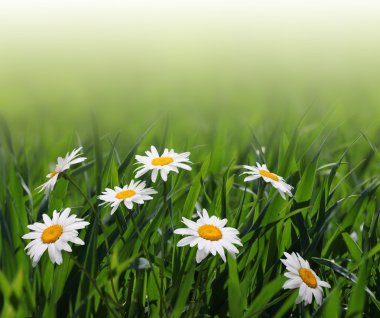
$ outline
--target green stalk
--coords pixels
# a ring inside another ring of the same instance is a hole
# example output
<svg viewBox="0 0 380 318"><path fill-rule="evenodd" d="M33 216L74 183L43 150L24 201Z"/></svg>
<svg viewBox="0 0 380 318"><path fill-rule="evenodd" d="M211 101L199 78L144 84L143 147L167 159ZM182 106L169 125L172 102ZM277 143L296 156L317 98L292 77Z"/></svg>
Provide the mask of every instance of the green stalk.
<svg viewBox="0 0 380 318"><path fill-rule="evenodd" d="M144 240L137 224L134 216L132 211L128 209L127 210L128 212L134 227L137 233L143 249L146 258L152 270L153 277L158 290L159 290L160 296L160 310L161 316L159 317L163 317L162 313L162 309L165 313L165 317L169 317L167 312L164 294L163 294L159 284L158 279L154 271L153 266L153 262L152 262L147 248L145 244Z"/></svg>
<svg viewBox="0 0 380 318"><path fill-rule="evenodd" d="M107 265L109 272L110 276L111 288L116 301L119 305L119 308L123 306L118 302L118 298L116 290L114 284L112 270L110 260L110 255L109 253L110 249L104 226L100 219L98 214L93 205L87 196L82 190L70 176L66 174L63 174L63 178L67 180L75 187L85 200L89 206L104 235L104 240L106 248L106 253Z"/></svg>
<svg viewBox="0 0 380 318"><path fill-rule="evenodd" d="M167 183L165 182L162 184L164 185L163 192L163 214L161 224L161 254L162 260L160 268L160 292L163 296L164 297L163 302L160 307L160 315L162 318L163 306L165 311L167 307L163 305L166 303L165 296L164 285L164 281L165 275L164 277L165 267L165 234L166 230L165 227L165 223L164 223L167 210Z"/></svg>
<svg viewBox="0 0 380 318"><path fill-rule="evenodd" d="M94 286L94 287L106 306L110 312L113 312L113 310L110 306L106 297L101 290L97 285L96 281L91 275L85 268L82 264L80 264L76 258L72 255L69 252L68 254L70 258L75 264L79 269L81 271L85 274ZM116 306L119 304L117 304L111 299L111 300ZM115 313L114 315L117 317L117 316Z"/></svg>
<svg viewBox="0 0 380 318"><path fill-rule="evenodd" d="M195 314L196 306L195 306L197 298L197 292L201 283L202 279L203 272L206 266L205 265L207 262L207 260L204 260L203 263L201 263L198 269L198 274L195 286L194 287L192 299L190 305L191 313L191 317L194 318L195 316ZM199 292L200 294L200 291Z"/></svg>
<svg viewBox="0 0 380 318"><path fill-rule="evenodd" d="M261 182L259 182L259 186L258 191L254 204L249 213L249 219L247 223L246 232L247 233L251 232L254 226L255 218L256 215L255 214L256 207L259 206L259 216L260 214L260 204L262 200L263 194L264 194L265 184Z"/></svg>

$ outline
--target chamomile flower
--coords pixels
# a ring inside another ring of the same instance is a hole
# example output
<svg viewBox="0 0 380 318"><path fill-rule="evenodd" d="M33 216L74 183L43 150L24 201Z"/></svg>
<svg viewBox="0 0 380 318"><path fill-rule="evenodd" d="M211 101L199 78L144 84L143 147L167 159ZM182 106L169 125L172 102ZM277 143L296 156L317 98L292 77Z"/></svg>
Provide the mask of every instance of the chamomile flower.
<svg viewBox="0 0 380 318"><path fill-rule="evenodd" d="M258 156L262 153L263 154L265 154L266 149L263 145L261 148L262 149L258 149L255 151L257 156Z"/></svg>
<svg viewBox="0 0 380 318"><path fill-rule="evenodd" d="M237 229L230 227L225 227L228 219L222 219L222 220L215 216L209 217L208 212L203 208L203 215L198 211L199 218L196 223L183 217L182 222L189 228L181 228L174 231L175 234L188 235L187 237L181 239L177 244L178 247L189 245L192 247L198 244L198 250L196 256L197 263L200 263L210 253L215 256L217 252L225 263L226 261L226 257L224 252L224 248L233 258L238 253L238 249L234 245L234 244L242 246L241 240L236 236L240 233Z"/></svg>
<svg viewBox="0 0 380 318"><path fill-rule="evenodd" d="M270 172L266 165L266 164L261 165L258 163L256 163L256 166L251 166L243 165L248 171L243 172L242 174L247 174L250 176L245 177L244 181L246 182L254 180L261 178L267 183L271 183L273 187L277 189L283 199L285 199L285 193L292 198L292 192L293 187L286 183L282 177Z"/></svg>
<svg viewBox="0 0 380 318"><path fill-rule="evenodd" d="M104 201L101 205L108 204L112 207L111 216L116 210L123 201L125 205L128 209L133 209L133 203L142 204L146 201L153 199L152 195L158 192L151 188L145 188L145 182L140 181L136 182L133 180L128 184L123 187L124 188L116 187L113 189L107 188L98 198Z"/></svg>
<svg viewBox="0 0 380 318"><path fill-rule="evenodd" d="M154 146L151 146L151 150L146 152L146 156L142 156L136 155L136 160L143 165L136 169L136 179L143 175L148 171L152 170L151 178L152 182L156 182L159 171L161 176L161 177L166 183L167 177L170 171L178 172L178 167L190 171L192 168L187 164L191 163L188 158L191 152L180 153L176 153L173 149L169 150L166 147L161 157L157 150Z"/></svg>
<svg viewBox="0 0 380 318"><path fill-rule="evenodd" d="M322 305L323 291L322 287L331 288L330 284L324 281L320 280L316 274L310 267L309 263L302 258L299 254L294 253L290 254L285 252L286 259L281 259L281 261L286 267L287 273L286 271L285 275L288 279L283 286L284 289L295 289L299 288L299 292L298 296L296 300L296 305L303 301L305 305L312 304L313 295L318 305Z"/></svg>
<svg viewBox="0 0 380 318"><path fill-rule="evenodd" d="M54 211L52 219L46 214L43 214L43 219L44 223L37 222L27 226L32 231L22 237L24 239L29 239L33 240L26 246L27 255L31 256L33 268L37 265L43 253L47 250L50 258L53 264L55 263L59 265L62 263L62 251L71 252L72 250L69 244L69 242L81 245L85 244L78 236L78 232L77 230L85 228L89 223L73 214L69 216L71 209L67 208L60 212Z"/></svg>
<svg viewBox="0 0 380 318"><path fill-rule="evenodd" d="M54 170L46 176L49 180L37 188L41 191L45 190L46 195L47 195L53 190L59 176L62 172L70 168L71 165L75 164L80 163L87 159L88 158L82 157L78 157L82 154L80 152L82 149L82 147L75 149L70 153L67 153L65 157L66 158L58 157L56 166Z"/></svg>

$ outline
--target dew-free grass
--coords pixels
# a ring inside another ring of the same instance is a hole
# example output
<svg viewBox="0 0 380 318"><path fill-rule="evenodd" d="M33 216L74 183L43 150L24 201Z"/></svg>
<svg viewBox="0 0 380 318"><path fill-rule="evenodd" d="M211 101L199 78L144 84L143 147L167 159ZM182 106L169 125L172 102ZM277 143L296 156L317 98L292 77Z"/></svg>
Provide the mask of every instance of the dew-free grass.
<svg viewBox="0 0 380 318"><path fill-rule="evenodd" d="M1 187L0 192L0 265L1 315L5 317L126 317L260 317L358 316L363 313L371 318L377 316L380 308L378 287L380 246L378 225L379 213L378 186L379 158L376 120L368 128L337 117L324 121L306 111L303 117L297 110L264 122L238 127L226 119L218 124L210 124L211 129L186 134L174 120L159 119L137 131L125 127L118 132L104 129L98 115L91 128L81 134L67 132L54 142L38 128L34 127L36 142L32 143L4 119L2 125L0 160ZM98 197L105 188L127 184L135 176L135 155L142 153L154 144L161 151L166 147L182 152L191 151L192 170L170 173L165 184L160 178L153 184L148 173L140 178L158 192L151 200L130 210L123 207L110 216L111 208L100 206ZM24 250L27 242L21 238L28 230L27 225L41 220L43 213L50 214L67 207L91 224L78 235L86 242L84 246L72 246L72 253L64 253L62 265L53 265L46 254L35 269ZM229 256L225 264L220 257L210 255L199 264L195 261L196 247L176 247L181 236L174 234L175 229L182 227L181 218L196 219L196 212L203 208L218 217L228 219L228 226L238 228L243 245L235 259ZM320 278L330 283L332 289L324 289L323 305L295 305L296 290L283 290L285 268L280 261L285 251L298 253L308 260ZM66 176L59 179L50 196L46 197L35 188L43 183L57 156L63 155L80 145L88 159L66 172ZM242 165L264 163L294 187L293 198L284 199L268 184L258 179L245 184ZM262 111L255 116L266 117ZM289 116L295 120L284 123ZM54 126L48 128L54 135Z"/></svg>

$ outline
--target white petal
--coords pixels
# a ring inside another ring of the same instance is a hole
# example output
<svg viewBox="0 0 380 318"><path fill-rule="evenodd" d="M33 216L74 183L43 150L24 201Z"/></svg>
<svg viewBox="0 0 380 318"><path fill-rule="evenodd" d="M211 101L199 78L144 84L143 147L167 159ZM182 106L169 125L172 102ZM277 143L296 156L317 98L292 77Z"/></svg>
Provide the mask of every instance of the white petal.
<svg viewBox="0 0 380 318"><path fill-rule="evenodd" d="M301 277L300 279L298 276L298 279L290 279L285 282L283 286L283 289L295 289L300 287L302 283Z"/></svg>
<svg viewBox="0 0 380 318"><path fill-rule="evenodd" d="M65 231L69 231L73 230L82 229L86 227L86 226L90 224L89 222L85 221L78 221L80 222L76 222L66 227L65 226Z"/></svg>
<svg viewBox="0 0 380 318"><path fill-rule="evenodd" d="M141 168L136 169L138 170L135 176L137 178L141 177L143 175L148 171L151 169L144 167L143 168L139 169Z"/></svg>
<svg viewBox="0 0 380 318"><path fill-rule="evenodd" d="M158 171L159 170L155 169L152 171L151 179L153 183L155 183L157 179Z"/></svg>
<svg viewBox="0 0 380 318"><path fill-rule="evenodd" d="M190 220L183 217L182 218L182 222L190 228L197 231L199 227L200 226L196 223Z"/></svg>
<svg viewBox="0 0 380 318"><path fill-rule="evenodd" d="M211 247L211 241L205 240L204 241L205 245L204 250L207 254L210 253Z"/></svg>
<svg viewBox="0 0 380 318"><path fill-rule="evenodd" d="M312 289L312 292L315 298L318 305L321 305L322 303L322 294L319 290L315 288L316 289Z"/></svg>
<svg viewBox="0 0 380 318"><path fill-rule="evenodd" d="M55 250L56 262L58 265L62 264L63 259L62 258L62 254L60 250L56 248ZM50 245L54 245L56 244L52 244Z"/></svg>
<svg viewBox="0 0 380 318"><path fill-rule="evenodd" d="M41 234L42 236L41 232L31 232L29 233L28 233L22 236L23 239L34 239L41 238Z"/></svg>
<svg viewBox="0 0 380 318"><path fill-rule="evenodd" d="M38 244L39 245L41 244L41 240L39 239L33 239L33 240L29 242L26 246L24 250L26 250L31 249L34 245Z"/></svg>
<svg viewBox="0 0 380 318"><path fill-rule="evenodd" d="M209 216L207 210L205 209L202 210L203 214L203 217L206 223L209 219Z"/></svg>
<svg viewBox="0 0 380 318"><path fill-rule="evenodd" d="M151 148L151 152L154 157L160 157L158 152L155 146L152 145Z"/></svg>
<svg viewBox="0 0 380 318"><path fill-rule="evenodd" d="M297 253L297 256L300 263L301 267L310 269L310 267L306 261L301 257L299 253Z"/></svg>
<svg viewBox="0 0 380 318"><path fill-rule="evenodd" d="M53 264L56 263L56 249L54 244L49 244L48 247L48 253L51 260Z"/></svg>
<svg viewBox="0 0 380 318"><path fill-rule="evenodd" d="M223 247L221 245L217 240L216 242L215 240L214 245L218 253L224 262L226 262L226 259Z"/></svg>
<svg viewBox="0 0 380 318"><path fill-rule="evenodd" d="M227 250L237 254L239 252L237 248L232 244L228 241L224 239L220 239L222 240L219 240L220 244L227 249Z"/></svg>
<svg viewBox="0 0 380 318"><path fill-rule="evenodd" d="M193 169L188 165L182 163L176 162L172 164L175 166L181 168L188 171L190 171Z"/></svg>
<svg viewBox="0 0 380 318"><path fill-rule="evenodd" d="M47 214L43 214L42 216L44 221L47 226L53 225L52 224L52 220L50 218Z"/></svg>
<svg viewBox="0 0 380 318"><path fill-rule="evenodd" d="M203 250L198 249L197 251L196 258L196 262L199 263L205 258L207 257L208 253L207 253Z"/></svg>
<svg viewBox="0 0 380 318"><path fill-rule="evenodd" d="M249 176L245 177L243 181L246 182L252 181L257 179L261 177L257 175L252 175L254 176Z"/></svg>
<svg viewBox="0 0 380 318"><path fill-rule="evenodd" d="M116 204L112 209L110 213L112 216L113 214L117 209L119 205L120 204Z"/></svg>
<svg viewBox="0 0 380 318"><path fill-rule="evenodd" d="M70 213L71 209L69 208L67 208L62 211L58 220L58 224L62 224L68 217Z"/></svg>
<svg viewBox="0 0 380 318"><path fill-rule="evenodd" d="M32 266L35 267L38 263L40 259L48 247L48 245L44 244L43 244L38 251L39 252L35 254L32 260Z"/></svg>
<svg viewBox="0 0 380 318"><path fill-rule="evenodd" d="M124 199L124 203L127 208L131 210L132 208L133 210L133 203L131 201L125 200Z"/></svg>
<svg viewBox="0 0 380 318"><path fill-rule="evenodd" d="M306 293L307 303L310 304L312 303L313 295L312 288L307 287L309 288L306 289Z"/></svg>
<svg viewBox="0 0 380 318"><path fill-rule="evenodd" d="M29 225L27 225L28 228L33 231L42 232L45 228L46 230L46 226L45 224L36 222L36 223Z"/></svg>
<svg viewBox="0 0 380 318"><path fill-rule="evenodd" d="M192 247L198 244L198 248L202 248L200 249L204 248L200 246L202 244L203 240L203 239L197 236L194 236L194 238L192 242L190 244L191 248Z"/></svg>
<svg viewBox="0 0 380 318"><path fill-rule="evenodd" d="M300 269L298 268L302 267L298 258L297 254L294 252L292 252L291 256L290 261L294 264L295 268Z"/></svg>
<svg viewBox="0 0 380 318"><path fill-rule="evenodd" d="M135 158L138 162L145 164L147 163L147 157L138 155L136 155Z"/></svg>
<svg viewBox="0 0 380 318"><path fill-rule="evenodd" d="M85 245L85 242L78 237L74 237L70 239L71 242L79 245Z"/></svg>
<svg viewBox="0 0 380 318"><path fill-rule="evenodd" d="M296 274L292 272L286 272L285 271L284 276L291 279L295 279L299 278L299 275Z"/></svg>
<svg viewBox="0 0 380 318"><path fill-rule="evenodd" d="M190 236L188 237L182 238L177 244L178 247L180 247L188 245L196 238L194 236Z"/></svg>
<svg viewBox="0 0 380 318"><path fill-rule="evenodd" d="M318 286L329 288L331 288L331 285L328 283L324 281L318 281Z"/></svg>
<svg viewBox="0 0 380 318"><path fill-rule="evenodd" d="M62 242L64 241L60 242L60 249L68 252L72 252L72 250L70 246L67 242Z"/></svg>
<svg viewBox="0 0 380 318"><path fill-rule="evenodd" d="M306 292L307 288L308 288L306 284L302 282L299 290L299 296L301 296L305 299Z"/></svg>
<svg viewBox="0 0 380 318"><path fill-rule="evenodd" d="M186 228L181 228L174 231L175 234L184 235L193 235L193 236L197 235L197 232L195 230Z"/></svg>
<svg viewBox="0 0 380 318"><path fill-rule="evenodd" d="M214 242L210 242L210 251L213 256L217 255L216 254L216 249L214 245Z"/></svg>
<svg viewBox="0 0 380 318"><path fill-rule="evenodd" d="M52 222L53 224L57 224L59 216L59 213L56 211L53 212Z"/></svg>
<svg viewBox="0 0 380 318"><path fill-rule="evenodd" d="M228 220L226 219L221 219L223 220L219 220L216 222L216 226L220 228L222 228L227 224Z"/></svg>
<svg viewBox="0 0 380 318"><path fill-rule="evenodd" d="M167 177L168 173L165 169L161 169L160 171L161 177L165 183L167 181Z"/></svg>

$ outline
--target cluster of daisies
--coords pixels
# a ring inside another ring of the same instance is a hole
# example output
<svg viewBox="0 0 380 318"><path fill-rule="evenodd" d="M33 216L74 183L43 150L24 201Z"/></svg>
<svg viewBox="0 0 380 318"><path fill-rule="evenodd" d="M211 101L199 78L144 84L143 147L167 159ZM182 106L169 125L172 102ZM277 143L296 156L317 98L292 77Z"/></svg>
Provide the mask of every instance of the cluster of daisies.
<svg viewBox="0 0 380 318"><path fill-rule="evenodd" d="M32 231L22 237L32 241L26 246L27 254L31 257L33 268L37 265L43 254L47 249L52 264L62 264L62 251L71 252L71 247L69 243L84 245L85 243L79 237L78 230L85 228L90 223L72 214L69 207L59 212L54 211L51 219L47 214L43 214L43 223L37 222L27 227ZM234 259L239 252L236 246L243 246L238 236L239 231L232 227L226 227L228 219L221 219L214 215L210 216L205 208L202 212L198 212L198 218L195 222L183 217L182 221L187 227L174 230L174 234L186 236L177 242L177 246L182 247L188 245L192 247L197 246L196 262L200 263L211 253L214 257L217 253L222 260L226 262L225 250ZM313 295L318 305L322 303L323 292L322 287L331 287L328 283L320 280L309 264L298 254L289 254L285 252L286 259L281 260L287 271L285 275L288 279L282 288L286 289L300 289L296 303L312 304ZM160 155L155 147L151 146L150 151L146 151L146 156L135 155L136 161L139 166L136 170L136 179L151 171L152 183L157 181L158 175L165 183L171 171L178 173L180 169L191 171L190 152L178 153L167 149ZM152 200L157 191L152 188L146 187L145 181L131 180L128 184L112 189L107 187L98 198L103 202L99 205L105 205L111 208L111 215L117 210L122 202L127 209L133 209L134 204L142 205L146 201ZM286 195L292 198L292 191L293 187L285 182L284 178L270 171L265 164L256 163L256 166L242 166L247 170L242 173L247 175L244 180L246 183L260 178L277 189L282 198L286 199ZM81 163L87 159L81 155L82 148L77 148L63 158L59 156L54 170L47 175L48 181L38 188L48 196L53 190L60 176L73 165Z"/></svg>

